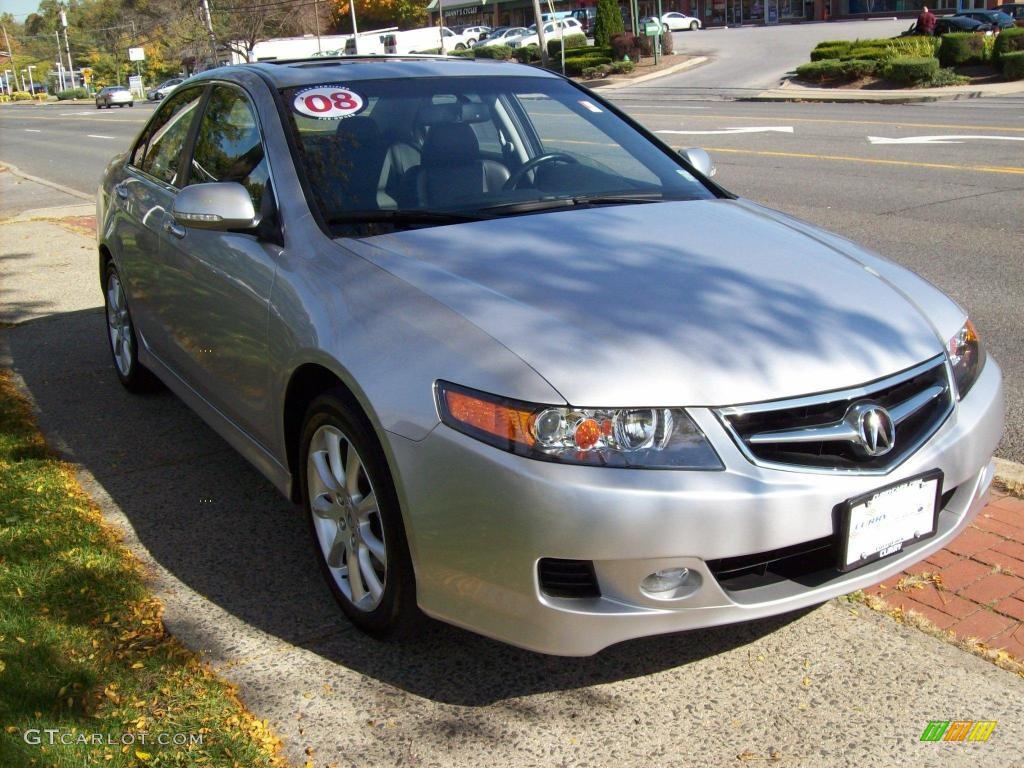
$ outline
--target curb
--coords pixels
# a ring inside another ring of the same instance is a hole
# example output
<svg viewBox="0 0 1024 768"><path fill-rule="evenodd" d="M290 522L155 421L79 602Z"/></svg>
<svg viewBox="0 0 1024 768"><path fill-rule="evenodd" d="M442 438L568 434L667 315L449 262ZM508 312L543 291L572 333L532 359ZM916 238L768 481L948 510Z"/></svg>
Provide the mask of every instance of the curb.
<svg viewBox="0 0 1024 768"><path fill-rule="evenodd" d="M1024 464L1014 462L998 458L995 458L996 470L995 479L1000 484L1008 491L1013 494L1020 496L1024 496Z"/></svg>
<svg viewBox="0 0 1024 768"><path fill-rule="evenodd" d="M91 203L95 202L95 196L87 194L58 183L54 182L23 172L15 166L7 163L0 163L0 169L4 169L24 179L44 186Z"/></svg>
<svg viewBox="0 0 1024 768"><path fill-rule="evenodd" d="M612 81L603 81L591 84L587 82L586 87L593 89L610 90L626 87L671 75L705 63L709 57L699 56L687 60L664 70L629 79Z"/></svg>
<svg viewBox="0 0 1024 768"><path fill-rule="evenodd" d="M1024 93L1024 84L1017 85L1013 83L997 84L998 89L981 87L967 88L961 86L959 90L945 89L919 90L907 92L897 91L880 91L875 93L853 90L815 88L792 84L790 80L786 80L777 88L765 90L753 96L745 97L737 97L737 101L766 102L821 102L844 103L882 103L901 104L924 103L1018 95Z"/></svg>

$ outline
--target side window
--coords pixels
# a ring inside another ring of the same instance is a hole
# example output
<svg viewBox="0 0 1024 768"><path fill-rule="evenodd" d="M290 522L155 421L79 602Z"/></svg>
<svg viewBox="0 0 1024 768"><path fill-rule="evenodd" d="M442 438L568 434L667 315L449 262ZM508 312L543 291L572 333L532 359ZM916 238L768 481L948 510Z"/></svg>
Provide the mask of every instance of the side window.
<svg viewBox="0 0 1024 768"><path fill-rule="evenodd" d="M213 89L198 131L187 184L211 182L238 182L247 188L258 213L268 178L268 165L254 109L242 90L218 84Z"/></svg>
<svg viewBox="0 0 1024 768"><path fill-rule="evenodd" d="M137 146L132 158L133 164L145 172L173 186L180 186L178 175L179 160L203 92L203 87L189 89L173 95L162 105L151 122L142 141Z"/></svg>

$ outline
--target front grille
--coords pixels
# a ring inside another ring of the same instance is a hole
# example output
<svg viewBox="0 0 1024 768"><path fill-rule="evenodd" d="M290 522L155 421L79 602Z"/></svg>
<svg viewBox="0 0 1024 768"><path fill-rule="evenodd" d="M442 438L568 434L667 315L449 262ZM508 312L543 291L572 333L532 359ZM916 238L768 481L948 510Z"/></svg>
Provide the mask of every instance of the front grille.
<svg viewBox="0 0 1024 768"><path fill-rule="evenodd" d="M810 579L808 586L825 581L836 574L835 568L837 560L836 535L826 537L775 550L707 561L707 566L724 590L735 591L764 586L783 580L791 580L803 583ZM821 579L813 578L820 573Z"/></svg>
<svg viewBox="0 0 1024 768"><path fill-rule="evenodd" d="M592 561L586 560L573 560L550 558L542 558L538 564L538 575L542 592L548 596L568 598L586 598L601 597Z"/></svg>
<svg viewBox="0 0 1024 768"><path fill-rule="evenodd" d="M895 467L933 435L952 411L953 400L944 358L940 357L895 376L853 389L784 401L722 409L717 413L744 453L753 463L771 466L813 468L831 471L838 470L881 473ZM870 402L892 411L913 398L935 388L941 389L940 393L896 426L894 447L888 454L874 457L865 456L849 439L828 439L809 442L751 442L752 436L798 430L817 429L842 424L852 405Z"/></svg>

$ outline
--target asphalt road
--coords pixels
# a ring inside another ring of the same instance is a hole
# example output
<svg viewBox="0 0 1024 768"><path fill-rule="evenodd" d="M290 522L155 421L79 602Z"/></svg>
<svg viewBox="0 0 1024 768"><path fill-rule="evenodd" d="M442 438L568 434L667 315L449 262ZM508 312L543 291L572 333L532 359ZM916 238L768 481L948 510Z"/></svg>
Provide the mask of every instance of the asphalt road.
<svg viewBox="0 0 1024 768"><path fill-rule="evenodd" d="M655 132L675 147L702 145L710 150L719 168L717 180L730 190L852 238L913 269L941 287L968 309L1005 373L1008 405L1007 432L999 452L1002 457L1024 463L1024 258L1024 98L990 99L915 105L811 104L696 101L659 82L604 94ZM109 157L125 149L153 109L151 105L137 104L133 109L96 110L89 106L12 106L0 110L0 159L30 173L91 194ZM878 139L972 136L954 144L871 143Z"/></svg>

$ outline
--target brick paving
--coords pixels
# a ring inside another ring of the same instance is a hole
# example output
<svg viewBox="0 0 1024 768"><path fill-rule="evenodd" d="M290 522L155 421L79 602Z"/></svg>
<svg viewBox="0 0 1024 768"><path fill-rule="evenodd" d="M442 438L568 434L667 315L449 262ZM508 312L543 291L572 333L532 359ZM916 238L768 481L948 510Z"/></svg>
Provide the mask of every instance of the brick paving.
<svg viewBox="0 0 1024 768"><path fill-rule="evenodd" d="M943 630L951 630L958 638L975 638L991 648L1002 649L1017 659L1024 662L1024 499L994 488L991 500L968 529L947 547L885 582L866 591L882 598L891 606L918 613Z"/></svg>

